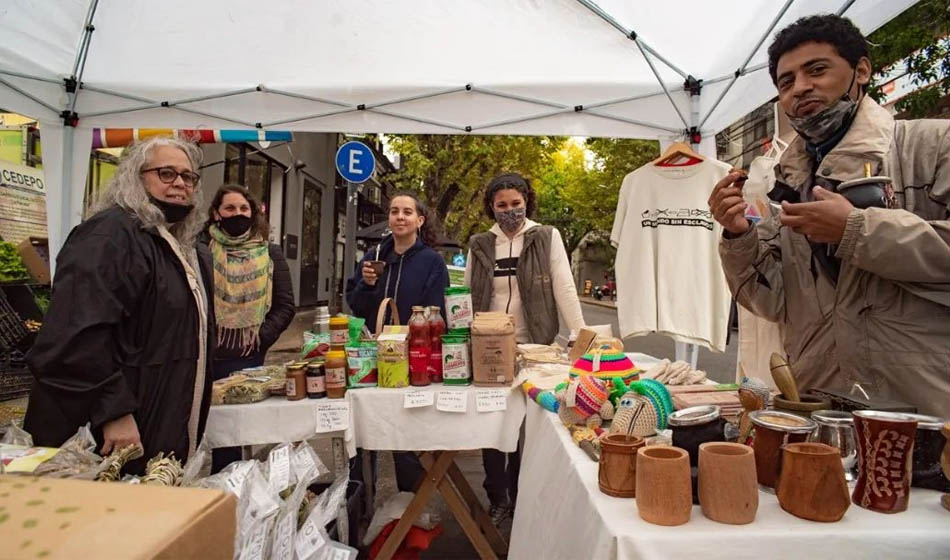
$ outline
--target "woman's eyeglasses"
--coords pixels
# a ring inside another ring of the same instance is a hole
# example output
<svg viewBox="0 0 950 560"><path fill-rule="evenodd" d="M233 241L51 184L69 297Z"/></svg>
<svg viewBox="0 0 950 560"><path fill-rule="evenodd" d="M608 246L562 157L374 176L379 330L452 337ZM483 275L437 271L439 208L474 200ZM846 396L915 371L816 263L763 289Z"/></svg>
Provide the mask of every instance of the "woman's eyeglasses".
<svg viewBox="0 0 950 560"><path fill-rule="evenodd" d="M180 175L185 186L192 188L197 184L200 179L200 175L190 171L177 172L173 167L160 167L145 169L140 173L156 172L160 180L166 184L173 184Z"/></svg>

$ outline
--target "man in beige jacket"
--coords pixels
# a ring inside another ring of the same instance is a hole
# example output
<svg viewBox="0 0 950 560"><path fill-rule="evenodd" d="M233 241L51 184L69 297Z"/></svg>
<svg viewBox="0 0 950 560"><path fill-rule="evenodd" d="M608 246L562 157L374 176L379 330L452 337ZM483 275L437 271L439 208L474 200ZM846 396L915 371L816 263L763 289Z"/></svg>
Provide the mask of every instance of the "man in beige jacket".
<svg viewBox="0 0 950 560"><path fill-rule="evenodd" d="M715 186L709 201L710 209L725 229L719 250L731 290L738 302L754 313L785 325L784 345L800 388L831 388L848 391L858 382L873 397L896 399L915 405L922 413L950 416L950 120L896 121L864 93L872 72L864 38L848 19L825 14L802 19L778 33L769 50L770 70L782 107L798 134L776 166L776 184L769 197L781 202L781 212L755 226L745 219L741 172L733 172ZM854 203L836 191L840 183L871 174L892 178L878 204Z"/></svg>

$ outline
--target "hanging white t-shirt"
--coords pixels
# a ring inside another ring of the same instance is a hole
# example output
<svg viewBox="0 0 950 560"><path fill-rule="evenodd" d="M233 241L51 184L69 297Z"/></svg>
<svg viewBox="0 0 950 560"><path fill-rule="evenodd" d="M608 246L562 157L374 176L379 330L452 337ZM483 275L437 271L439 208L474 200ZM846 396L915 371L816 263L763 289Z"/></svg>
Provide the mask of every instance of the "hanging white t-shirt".
<svg viewBox="0 0 950 560"><path fill-rule="evenodd" d="M610 241L618 248L615 264L617 280L617 304L620 334L625 338L655 332L669 336L677 341L701 345L720 351L725 350L731 297L717 252L722 229L710 212L706 202L716 183L729 173L730 166L712 158L693 165L665 167L648 164L627 175L623 181Z"/></svg>

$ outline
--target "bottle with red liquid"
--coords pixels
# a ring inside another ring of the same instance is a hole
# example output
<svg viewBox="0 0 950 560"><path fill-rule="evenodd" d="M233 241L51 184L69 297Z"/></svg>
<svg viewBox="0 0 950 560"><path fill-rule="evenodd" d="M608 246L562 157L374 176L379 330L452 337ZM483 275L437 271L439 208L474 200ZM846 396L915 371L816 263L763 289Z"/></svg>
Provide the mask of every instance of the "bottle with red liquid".
<svg viewBox="0 0 950 560"><path fill-rule="evenodd" d="M433 383L443 383L442 343L442 337L446 332L446 324L441 315L441 311L439 306L430 306L428 318L429 333L431 341L430 346L429 377Z"/></svg>
<svg viewBox="0 0 950 560"><path fill-rule="evenodd" d="M409 329L409 364L410 384L414 386L426 386L430 384L429 368L431 339L429 333L428 321L425 316L425 306L412 306L412 315L408 323Z"/></svg>

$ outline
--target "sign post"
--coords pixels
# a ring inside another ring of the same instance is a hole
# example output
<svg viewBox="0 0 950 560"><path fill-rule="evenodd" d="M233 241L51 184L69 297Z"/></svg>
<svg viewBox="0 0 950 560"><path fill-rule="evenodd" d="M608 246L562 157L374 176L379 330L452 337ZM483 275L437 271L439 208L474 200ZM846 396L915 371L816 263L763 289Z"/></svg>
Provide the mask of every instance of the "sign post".
<svg viewBox="0 0 950 560"><path fill-rule="evenodd" d="M347 190L346 205L344 258L343 263L344 278L352 273L355 262L358 200L359 194L359 186L370 178L375 170L375 159L372 151L366 144L356 141L348 141L339 148L335 156L336 169L345 182ZM344 308L347 312L351 311L344 296Z"/></svg>

